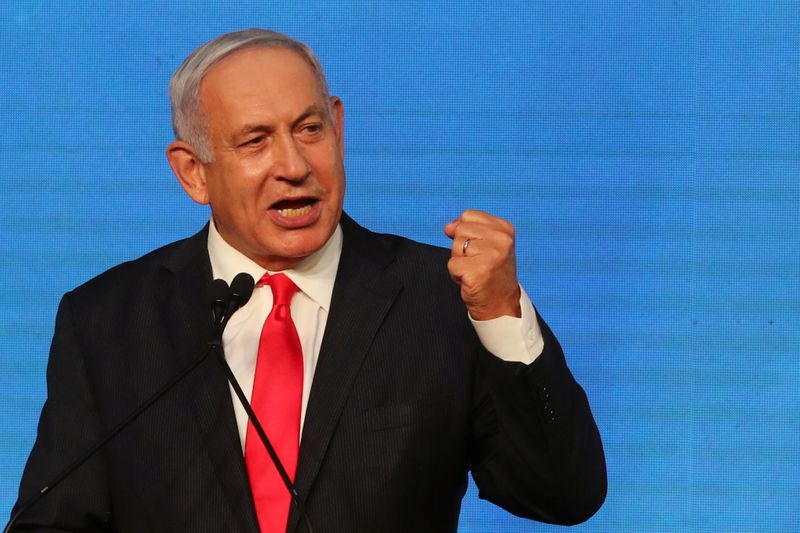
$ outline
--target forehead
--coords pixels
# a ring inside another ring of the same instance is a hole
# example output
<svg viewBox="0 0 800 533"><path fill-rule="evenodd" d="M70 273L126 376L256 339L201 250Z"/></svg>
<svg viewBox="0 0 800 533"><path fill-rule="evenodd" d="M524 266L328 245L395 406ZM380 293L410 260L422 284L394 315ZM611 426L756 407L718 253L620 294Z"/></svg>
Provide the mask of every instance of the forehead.
<svg viewBox="0 0 800 533"><path fill-rule="evenodd" d="M279 116L282 112L290 113L325 99L311 65L296 51L284 48L255 47L234 52L209 69L200 84L200 99L207 116L212 122L221 117L234 118L240 114L254 113Z"/></svg>

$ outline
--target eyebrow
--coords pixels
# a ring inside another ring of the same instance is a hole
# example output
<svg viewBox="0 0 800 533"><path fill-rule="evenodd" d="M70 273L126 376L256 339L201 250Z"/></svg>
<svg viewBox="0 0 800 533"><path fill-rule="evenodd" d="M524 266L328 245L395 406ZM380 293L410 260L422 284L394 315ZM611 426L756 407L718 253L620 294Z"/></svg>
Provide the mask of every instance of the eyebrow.
<svg viewBox="0 0 800 533"><path fill-rule="evenodd" d="M274 127L269 125L261 124L247 124L241 128L237 134L237 137L243 136L252 133L270 133L274 131ZM315 114L322 115L320 108L315 104L313 104L306 108L292 123L292 128Z"/></svg>

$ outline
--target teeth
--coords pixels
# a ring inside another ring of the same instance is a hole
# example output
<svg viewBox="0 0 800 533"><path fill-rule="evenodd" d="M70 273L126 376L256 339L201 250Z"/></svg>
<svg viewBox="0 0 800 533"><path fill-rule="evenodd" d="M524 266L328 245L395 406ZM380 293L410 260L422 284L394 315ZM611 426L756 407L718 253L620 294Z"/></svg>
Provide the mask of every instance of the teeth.
<svg viewBox="0 0 800 533"><path fill-rule="evenodd" d="M289 208L285 209L279 209L277 210L280 215L284 217L298 217L307 214L311 209L311 205L307 205L303 207L296 209Z"/></svg>

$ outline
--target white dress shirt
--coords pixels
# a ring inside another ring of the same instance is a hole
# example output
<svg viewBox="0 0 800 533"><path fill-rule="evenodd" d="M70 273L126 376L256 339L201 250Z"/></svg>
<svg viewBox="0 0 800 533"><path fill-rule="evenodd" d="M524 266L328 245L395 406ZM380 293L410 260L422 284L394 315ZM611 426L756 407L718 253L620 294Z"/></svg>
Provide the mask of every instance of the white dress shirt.
<svg viewBox="0 0 800 533"><path fill-rule="evenodd" d="M291 313L302 347L304 372L301 417L301 434L311 387L330 308L332 292L342 249L342 232L339 226L322 248L285 273L299 288L291 302ZM254 288L251 300L233 315L225 330L222 341L226 359L249 401L252 391L258 348L262 327L272 307L272 293L269 285ZM521 289L521 318L507 316L485 321L470 319L483 345L489 352L502 359L530 364L543 350L543 340L532 304L525 291ZM225 242L216 229L212 220L209 225L208 248L213 276L230 283L239 272L248 272L257 281L268 271ZM248 421L246 413L231 387L235 415L243 452Z"/></svg>

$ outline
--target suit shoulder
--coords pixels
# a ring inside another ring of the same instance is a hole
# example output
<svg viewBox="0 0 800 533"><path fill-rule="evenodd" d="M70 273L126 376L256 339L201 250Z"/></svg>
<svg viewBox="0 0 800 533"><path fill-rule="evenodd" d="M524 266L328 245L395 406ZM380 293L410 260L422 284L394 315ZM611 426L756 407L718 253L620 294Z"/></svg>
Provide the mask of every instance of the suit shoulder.
<svg viewBox="0 0 800 533"><path fill-rule="evenodd" d="M450 279L446 266L450 256L449 249L418 242L395 234L374 232L359 225L349 217L344 214L341 224L345 234L344 247L375 263L381 268L386 268L388 272L401 279L413 279L415 286L427 279L431 284Z"/></svg>
<svg viewBox="0 0 800 533"><path fill-rule="evenodd" d="M452 281L447 266L450 255L450 250L445 248L415 241L405 237L392 234L375 234L378 239L394 258L387 268L387 272L402 282L408 288L412 287L432 297L442 298L447 295L446 300L461 303L458 294L458 286Z"/></svg>
<svg viewBox="0 0 800 533"><path fill-rule="evenodd" d="M428 265L433 266L440 266L445 265L450 256L450 250L442 247L424 243L399 235L388 233L378 233L364 229L373 238L363 240L371 246L377 246L398 262L400 266L407 265L417 268Z"/></svg>
<svg viewBox="0 0 800 533"><path fill-rule="evenodd" d="M438 264L446 263L450 256L450 250L442 247L415 241L406 237L392 234L376 234L378 238L386 241L387 245L394 250L400 260L410 261L431 262Z"/></svg>
<svg viewBox="0 0 800 533"><path fill-rule="evenodd" d="M180 268L186 262L205 250L205 230L196 235L167 244L149 252L139 258L123 262L90 279L72 290L70 294L77 298L102 296L107 297L114 297L131 291L135 291L157 279L169 270Z"/></svg>

